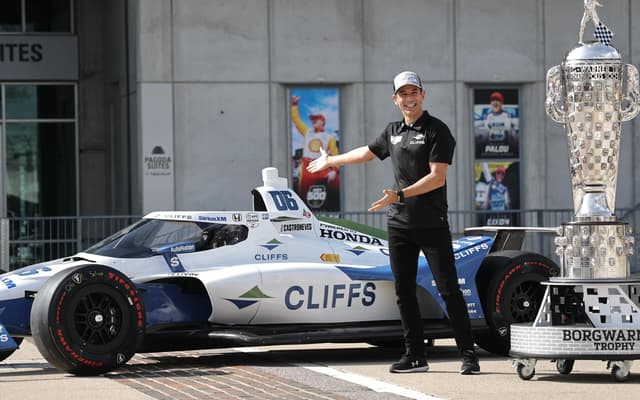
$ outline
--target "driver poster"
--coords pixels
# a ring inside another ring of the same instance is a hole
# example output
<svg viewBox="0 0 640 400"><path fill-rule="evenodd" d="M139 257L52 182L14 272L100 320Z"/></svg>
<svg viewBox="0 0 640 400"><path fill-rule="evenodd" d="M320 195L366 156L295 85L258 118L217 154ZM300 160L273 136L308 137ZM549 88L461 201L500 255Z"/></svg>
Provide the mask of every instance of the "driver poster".
<svg viewBox="0 0 640 400"><path fill-rule="evenodd" d="M517 89L474 89L473 115L475 146L475 159L519 158L519 131L520 113Z"/></svg>
<svg viewBox="0 0 640 400"><path fill-rule="evenodd" d="M514 226L519 225L519 215L517 211L520 207L519 162L494 161L496 162L475 162L475 208L478 212L478 224L490 226Z"/></svg>
<svg viewBox="0 0 640 400"><path fill-rule="evenodd" d="M320 211L340 211L340 168L331 168L315 173L309 173L306 169L310 162L321 155L321 147L330 155L335 155L339 153L340 132L339 89L334 87L296 87L290 89L289 95L291 140L292 179L293 187L310 209Z"/></svg>

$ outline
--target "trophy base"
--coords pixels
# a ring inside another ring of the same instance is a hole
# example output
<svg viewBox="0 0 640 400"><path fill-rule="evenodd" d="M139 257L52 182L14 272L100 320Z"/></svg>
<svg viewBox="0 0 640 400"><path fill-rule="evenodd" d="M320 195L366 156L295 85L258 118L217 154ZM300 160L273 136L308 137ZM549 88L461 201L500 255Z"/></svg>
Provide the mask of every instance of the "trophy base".
<svg viewBox="0 0 640 400"><path fill-rule="evenodd" d="M630 274L630 257L633 253L633 241L632 232L629 224L622 222L602 222L598 221L592 222L574 221L562 224L559 236L556 237L556 252L560 257L561 277L567 279L627 279Z"/></svg>
<svg viewBox="0 0 640 400"><path fill-rule="evenodd" d="M547 288L538 314L534 323L519 323L510 325L511 345L510 355L515 358L513 363L522 379L529 380L535 373L535 366L537 359L549 358L556 361L556 367L561 374L569 374L575 360L586 359L606 360L616 381L623 381L628 378L632 361L640 358L640 279L626 279L616 283L612 282L593 281L573 282L566 280L555 280L543 283Z"/></svg>

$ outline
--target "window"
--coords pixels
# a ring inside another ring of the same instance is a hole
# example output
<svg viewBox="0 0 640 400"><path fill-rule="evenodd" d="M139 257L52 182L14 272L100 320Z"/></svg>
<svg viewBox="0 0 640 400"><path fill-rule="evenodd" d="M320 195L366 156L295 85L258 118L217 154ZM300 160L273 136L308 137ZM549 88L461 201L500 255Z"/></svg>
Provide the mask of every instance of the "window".
<svg viewBox="0 0 640 400"><path fill-rule="evenodd" d="M25 0L25 27L27 32L71 32L71 0Z"/></svg>
<svg viewBox="0 0 640 400"><path fill-rule="evenodd" d="M2 11L0 14L0 33L7 33L11 32L20 33L46 32L63 33L69 33L73 32L72 17L72 0L2 0Z"/></svg>
<svg viewBox="0 0 640 400"><path fill-rule="evenodd" d="M0 12L0 32L22 32L22 9L21 4L22 0L3 0L2 5L2 12Z"/></svg>
<svg viewBox="0 0 640 400"><path fill-rule="evenodd" d="M75 84L5 84L1 86L3 116L0 120L0 125L4 126L4 183L8 216L19 217L44 216L68 216L77 214L76 197L77 189L76 174L76 139Z"/></svg>

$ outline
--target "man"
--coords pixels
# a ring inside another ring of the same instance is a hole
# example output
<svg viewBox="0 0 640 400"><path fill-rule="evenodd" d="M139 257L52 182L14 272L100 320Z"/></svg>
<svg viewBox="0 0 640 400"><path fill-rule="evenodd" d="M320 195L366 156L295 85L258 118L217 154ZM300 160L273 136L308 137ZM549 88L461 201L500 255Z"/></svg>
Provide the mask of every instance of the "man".
<svg viewBox="0 0 640 400"><path fill-rule="evenodd" d="M491 93L490 98L491 110L487 115L485 119L485 126L488 130L489 134L489 141L495 141L506 142L509 138L512 128L511 118L510 114L503 110L504 98L501 92L498 91Z"/></svg>
<svg viewBox="0 0 640 400"><path fill-rule="evenodd" d="M390 264L394 276L395 288L405 338L405 355L390 367L390 371L398 373L428 371L428 365L425 355L423 324L418 305L416 290L416 282L419 254L421 249L426 256L440 294L444 300L462 360L461 374L478 373L480 369L474 346L466 304L460 291L455 267L447 214L448 208L446 196L446 172L453 159L455 141L447 126L422 108L425 95L420 77L415 72L405 71L394 77L394 92L392 99L403 115L403 120L389 123L381 135L367 146L359 147L341 155L330 156L325 152L308 166L311 172L319 171L332 167L391 157L396 187L384 189L382 197L371 204L369 211L377 211L389 206L388 221Z"/></svg>
<svg viewBox="0 0 640 400"><path fill-rule="evenodd" d="M306 169L310 162L320 156L322 151L326 151L333 156L339 153L335 136L325 131L326 120L324 115L319 113L309 115L309 119L312 123L313 129L309 129L300 118L298 104L299 100L298 96L292 96L291 114L292 120L297 129L304 139L300 169L300 174L298 178L298 191L300 195L307 203L311 207L314 202L309 193L310 189L314 186L319 186L324 187L324 193L326 196L327 209L331 211L337 211L333 209L339 207L339 190L340 184L338 171L334 169L313 173L310 172Z"/></svg>

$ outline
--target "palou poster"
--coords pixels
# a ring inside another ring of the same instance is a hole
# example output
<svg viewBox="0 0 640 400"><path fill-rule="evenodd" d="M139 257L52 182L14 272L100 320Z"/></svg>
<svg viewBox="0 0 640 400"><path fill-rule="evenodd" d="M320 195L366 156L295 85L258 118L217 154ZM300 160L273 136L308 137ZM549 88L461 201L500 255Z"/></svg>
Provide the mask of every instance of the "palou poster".
<svg viewBox="0 0 640 400"><path fill-rule="evenodd" d="M290 115L292 178L293 187L299 195L311 209L319 211L340 211L340 168L332 168L312 174L305 169L310 162L321 155L321 147L330 155L339 154L340 133L339 88L298 87L291 88L289 93Z"/></svg>
<svg viewBox="0 0 640 400"><path fill-rule="evenodd" d="M476 159L515 159L519 158L520 110L517 89L475 89L474 94L473 116L474 130L475 152Z"/></svg>
<svg viewBox="0 0 640 400"><path fill-rule="evenodd" d="M520 151L520 123L519 90L512 88L478 88L473 91L473 133L475 153L474 173L475 197L475 208L478 212L478 224L496 226L512 226L520 224L520 175L519 171Z"/></svg>

